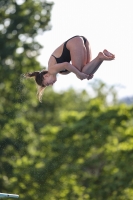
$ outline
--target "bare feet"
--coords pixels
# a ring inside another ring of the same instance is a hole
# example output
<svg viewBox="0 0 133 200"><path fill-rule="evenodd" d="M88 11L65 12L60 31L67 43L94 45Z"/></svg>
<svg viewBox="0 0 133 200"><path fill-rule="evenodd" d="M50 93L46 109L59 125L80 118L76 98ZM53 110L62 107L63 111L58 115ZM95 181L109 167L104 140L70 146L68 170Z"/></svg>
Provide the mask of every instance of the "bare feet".
<svg viewBox="0 0 133 200"><path fill-rule="evenodd" d="M104 51L99 53L98 56L101 60L111 60L115 59L115 55L111 53L105 49Z"/></svg>
<svg viewBox="0 0 133 200"><path fill-rule="evenodd" d="M114 60L115 57L116 56L105 49L103 52L107 57L112 57Z"/></svg>

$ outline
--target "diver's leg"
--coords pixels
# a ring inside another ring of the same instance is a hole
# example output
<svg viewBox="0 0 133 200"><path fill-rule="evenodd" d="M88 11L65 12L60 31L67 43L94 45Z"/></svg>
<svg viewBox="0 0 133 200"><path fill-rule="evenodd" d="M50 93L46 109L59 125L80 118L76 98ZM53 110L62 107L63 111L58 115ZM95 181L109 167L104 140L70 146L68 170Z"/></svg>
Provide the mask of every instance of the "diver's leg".
<svg viewBox="0 0 133 200"><path fill-rule="evenodd" d="M85 65L82 69L82 72L86 74L94 74L98 69L104 60L110 61L114 59L115 57L115 56L106 50L103 50L105 51L99 53L97 57L90 62Z"/></svg>
<svg viewBox="0 0 133 200"><path fill-rule="evenodd" d="M82 71L82 68L86 65L87 61L87 51L85 46L84 43L83 39L80 37L76 37L71 40L67 42L67 48L69 49L71 57L71 61L72 65L78 69L80 71Z"/></svg>

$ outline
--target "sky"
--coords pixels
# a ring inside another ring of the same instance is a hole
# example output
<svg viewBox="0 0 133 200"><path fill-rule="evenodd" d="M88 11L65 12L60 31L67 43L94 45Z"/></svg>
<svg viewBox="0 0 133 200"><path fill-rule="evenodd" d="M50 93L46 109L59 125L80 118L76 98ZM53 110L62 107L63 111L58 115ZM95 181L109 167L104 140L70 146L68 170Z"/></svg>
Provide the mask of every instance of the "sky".
<svg viewBox="0 0 133 200"><path fill-rule="evenodd" d="M76 35L82 35L86 37L89 41L91 45L92 53L92 59L94 59L100 51L106 49L115 54L116 58L112 61L104 61L97 72L95 74L93 80L84 80L82 81L76 78L76 76L72 73L66 76L58 75L58 80L53 87L55 91L62 91L66 90L71 87L76 90L80 90L85 89L87 92L91 84L90 83L96 79L100 79L105 83L109 85L114 85L117 90L118 96L120 98L127 96L133 96L133 63L132 59L133 47L133 25L132 21L133 17L132 6L132 0L99 0L53 0L54 4L51 14L51 19L50 23L51 27L51 30L47 31L42 35L38 37L38 41L43 45L43 48L40 55L38 59L42 65L47 67L49 58L53 51L61 44L68 39Z"/></svg>

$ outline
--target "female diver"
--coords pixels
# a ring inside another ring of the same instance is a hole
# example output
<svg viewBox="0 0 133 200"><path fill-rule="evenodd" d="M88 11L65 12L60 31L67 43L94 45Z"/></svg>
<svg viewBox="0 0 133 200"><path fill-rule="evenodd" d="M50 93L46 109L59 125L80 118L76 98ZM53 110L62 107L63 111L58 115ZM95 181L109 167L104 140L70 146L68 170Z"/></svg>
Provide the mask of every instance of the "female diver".
<svg viewBox="0 0 133 200"><path fill-rule="evenodd" d="M115 59L115 55L106 50L102 51L104 52L99 52L96 58L92 60L91 53L91 48L88 40L83 36L78 36L78 35L69 39L62 44L57 48L55 50L51 55L48 62L48 70L37 71L30 73L25 74L26 77L34 77L36 82L39 87L38 88L38 96L40 100L43 91L47 86L52 85L57 81L57 79L56 75L59 73L63 75L66 75L72 72L81 80L86 79L90 80L89 79L93 78L93 75L97 70L104 60L110 61L114 59Z"/></svg>

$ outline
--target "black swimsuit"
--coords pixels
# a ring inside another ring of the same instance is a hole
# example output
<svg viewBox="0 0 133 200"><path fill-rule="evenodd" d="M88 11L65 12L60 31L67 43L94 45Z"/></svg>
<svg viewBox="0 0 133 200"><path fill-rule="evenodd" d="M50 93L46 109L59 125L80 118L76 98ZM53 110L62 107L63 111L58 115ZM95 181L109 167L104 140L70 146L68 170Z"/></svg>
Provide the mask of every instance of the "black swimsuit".
<svg viewBox="0 0 133 200"><path fill-rule="evenodd" d="M71 60L70 52L67 48L66 45L69 40L75 37L82 37L84 41L84 45L86 42L86 38L83 36L75 36L69 39L64 43L62 55L58 58L53 55L52 55L56 60L57 63L70 62ZM60 73L64 72L68 72L69 71L65 69L61 71L60 72Z"/></svg>

